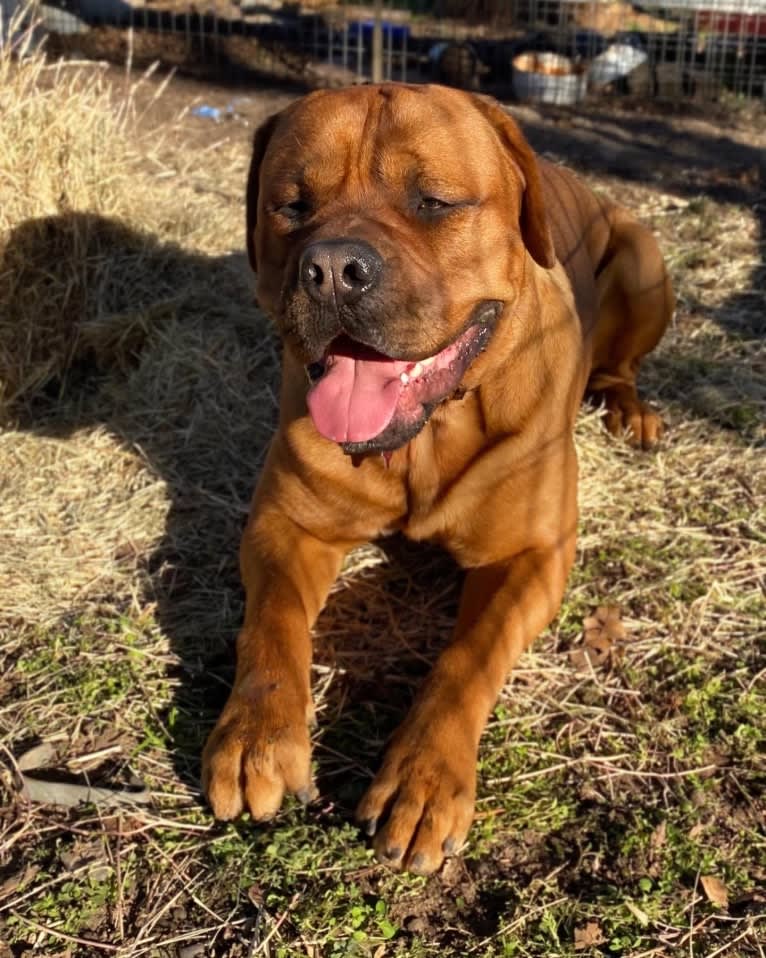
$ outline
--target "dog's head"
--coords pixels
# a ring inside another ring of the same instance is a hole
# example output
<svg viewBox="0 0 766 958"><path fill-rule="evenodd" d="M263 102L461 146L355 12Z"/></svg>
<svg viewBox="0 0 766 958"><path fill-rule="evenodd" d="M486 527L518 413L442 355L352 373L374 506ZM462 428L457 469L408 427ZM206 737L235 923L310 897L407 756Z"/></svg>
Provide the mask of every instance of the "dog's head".
<svg viewBox="0 0 766 958"><path fill-rule="evenodd" d="M550 268L555 261L535 156L512 120L493 102L443 87L387 84L313 93L267 121L256 134L247 190L247 244L251 263L258 274L258 301L275 318L287 347L307 369L308 408L318 431L351 453L392 450L404 444L420 430L435 407L469 382L473 362L490 340L495 325L520 292L527 253L541 266Z"/></svg>

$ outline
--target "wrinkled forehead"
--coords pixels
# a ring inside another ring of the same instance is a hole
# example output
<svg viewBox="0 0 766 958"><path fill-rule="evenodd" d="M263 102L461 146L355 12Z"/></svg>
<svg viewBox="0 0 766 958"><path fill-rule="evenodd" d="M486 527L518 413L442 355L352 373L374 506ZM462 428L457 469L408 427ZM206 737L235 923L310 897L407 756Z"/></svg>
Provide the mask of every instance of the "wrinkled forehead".
<svg viewBox="0 0 766 958"><path fill-rule="evenodd" d="M279 125L268 151L267 162L270 173L280 178L296 176L308 187L327 187L354 179L375 180L391 185L417 177L423 180L470 186L483 192L489 189L503 161L495 132L465 94L437 87L362 86L342 91L325 91L311 95L298 102Z"/></svg>

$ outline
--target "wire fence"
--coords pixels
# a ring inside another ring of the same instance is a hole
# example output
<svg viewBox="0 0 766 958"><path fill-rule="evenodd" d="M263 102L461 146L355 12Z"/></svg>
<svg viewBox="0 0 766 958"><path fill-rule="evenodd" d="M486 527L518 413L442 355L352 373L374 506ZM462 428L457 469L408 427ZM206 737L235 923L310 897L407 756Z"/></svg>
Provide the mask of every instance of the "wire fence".
<svg viewBox="0 0 766 958"><path fill-rule="evenodd" d="M309 87L365 82L378 71L386 79L413 82L437 81L502 97L573 105L587 96L609 95L710 100L729 94L766 99L766 0L673 0L668 4L645 0L639 6L625 0L417 0L404 4L377 3L380 54L374 57L376 6L318 0L195 0L51 0L35 7L52 54L75 54L143 65L156 61L194 75L236 81L289 81ZM6 23L14 0L1 0Z"/></svg>

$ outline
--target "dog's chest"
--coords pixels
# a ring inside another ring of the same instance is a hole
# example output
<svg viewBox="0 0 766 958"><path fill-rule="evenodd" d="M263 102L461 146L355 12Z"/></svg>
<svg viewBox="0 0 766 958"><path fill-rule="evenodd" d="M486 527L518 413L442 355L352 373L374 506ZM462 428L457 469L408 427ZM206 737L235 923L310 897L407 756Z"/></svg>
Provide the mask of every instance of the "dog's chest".
<svg viewBox="0 0 766 958"><path fill-rule="evenodd" d="M427 425L408 447L408 463L405 478L408 508L401 527L406 536L415 539L432 538L434 527L440 524L437 516L444 498L449 491L466 473L488 443L484 418L480 403L475 393L468 393L461 398L451 400L435 412Z"/></svg>

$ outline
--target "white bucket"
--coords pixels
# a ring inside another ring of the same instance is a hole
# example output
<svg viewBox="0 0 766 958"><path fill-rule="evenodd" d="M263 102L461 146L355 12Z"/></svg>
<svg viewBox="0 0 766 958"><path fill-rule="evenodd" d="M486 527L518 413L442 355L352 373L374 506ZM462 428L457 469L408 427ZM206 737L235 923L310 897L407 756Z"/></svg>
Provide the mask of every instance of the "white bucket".
<svg viewBox="0 0 766 958"><path fill-rule="evenodd" d="M561 105L573 104L581 100L585 95L587 87L587 74L583 71L578 70L569 58L553 53L524 52L515 57L512 62L513 70L512 83L515 96L519 99Z"/></svg>
<svg viewBox="0 0 766 958"><path fill-rule="evenodd" d="M592 85L596 87L601 87L613 82L621 77L626 77L647 61L647 53L628 44L614 44L609 47L592 61L589 71L589 78Z"/></svg>

